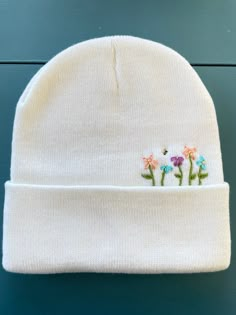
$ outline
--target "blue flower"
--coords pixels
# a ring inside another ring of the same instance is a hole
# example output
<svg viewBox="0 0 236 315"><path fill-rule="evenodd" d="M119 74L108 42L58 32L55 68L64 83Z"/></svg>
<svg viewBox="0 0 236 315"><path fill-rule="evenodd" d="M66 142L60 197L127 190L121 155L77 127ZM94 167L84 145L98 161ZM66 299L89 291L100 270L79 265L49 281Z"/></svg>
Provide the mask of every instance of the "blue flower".
<svg viewBox="0 0 236 315"><path fill-rule="evenodd" d="M169 165L163 165L160 167L160 171L161 170L166 174L173 170L173 167Z"/></svg>
<svg viewBox="0 0 236 315"><path fill-rule="evenodd" d="M206 170L206 161L204 157L202 156L200 156L198 160L197 159L196 163L202 170Z"/></svg>

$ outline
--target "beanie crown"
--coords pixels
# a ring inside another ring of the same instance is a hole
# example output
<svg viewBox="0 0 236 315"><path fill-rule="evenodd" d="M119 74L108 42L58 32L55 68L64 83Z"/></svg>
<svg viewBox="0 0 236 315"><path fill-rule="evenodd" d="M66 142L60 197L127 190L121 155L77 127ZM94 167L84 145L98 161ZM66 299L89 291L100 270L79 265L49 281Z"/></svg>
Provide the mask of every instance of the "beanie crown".
<svg viewBox="0 0 236 315"><path fill-rule="evenodd" d="M4 264L6 269L27 272L94 271L133 272L184 272L217 270L224 269L229 263L228 185L224 181L218 129L214 105L210 96L197 74L185 59L173 50L155 42L129 36L112 36L87 41L70 47L53 58L32 78L17 104L12 144L11 181L6 183L4 246ZM19 215L28 216L31 227L14 228ZM27 233L32 233L30 243L21 257L18 251L25 243ZM143 255L135 253L135 246L143 248L147 245ZM203 222L208 222L211 232L209 237ZM90 230L96 230L96 239L88 235ZM22 214L16 213L17 204L21 206ZM212 247L212 255L202 257ZM100 246L101 258L95 246ZM176 221L180 220L178 228L174 227ZM134 254L136 260L130 256L129 252ZM33 231L32 227L36 228L38 235ZM47 257L52 250L52 258ZM39 251L32 248L38 245ZM17 233L23 235L20 240ZM203 208L198 210L198 203Z"/></svg>
<svg viewBox="0 0 236 315"><path fill-rule="evenodd" d="M13 148L12 179L16 182L38 184L93 185L116 185L141 186L147 184L140 176L142 169L142 157L153 153L161 164L169 163L172 156L183 155L184 146L196 146L198 155L206 156L210 175L205 181L214 184L223 182L220 148L214 106L208 93L197 75L188 63L174 51L160 44L127 36L119 36L93 40L73 46L57 56L37 74L37 81L32 84L27 96L20 100L17 109ZM163 149L167 149L168 153L165 157L162 153ZM169 180L172 185L176 185L176 180ZM27 163L21 162L27 157Z"/></svg>

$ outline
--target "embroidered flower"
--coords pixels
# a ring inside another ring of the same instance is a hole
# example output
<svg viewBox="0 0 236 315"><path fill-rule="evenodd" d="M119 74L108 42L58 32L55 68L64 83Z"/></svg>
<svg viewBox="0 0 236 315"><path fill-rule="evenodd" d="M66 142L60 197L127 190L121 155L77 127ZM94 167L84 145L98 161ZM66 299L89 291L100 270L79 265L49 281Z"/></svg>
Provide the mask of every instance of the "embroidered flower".
<svg viewBox="0 0 236 315"><path fill-rule="evenodd" d="M175 177L179 179L179 186L183 185L182 184L183 178L183 172L181 167L183 163L184 159L182 156L173 156L172 158L171 156L171 161L172 161L174 166L178 167L179 171L179 173L174 173Z"/></svg>
<svg viewBox="0 0 236 315"><path fill-rule="evenodd" d="M199 158L196 162L196 163L202 170L206 170L206 162L205 158L201 155L200 157L199 155Z"/></svg>
<svg viewBox="0 0 236 315"><path fill-rule="evenodd" d="M147 169L150 167L151 167L151 169L155 170L158 164L158 161L154 159L154 157L152 153L149 157L143 157L144 164L144 168Z"/></svg>
<svg viewBox="0 0 236 315"><path fill-rule="evenodd" d="M202 179L206 178L207 176L208 178L208 173L202 173L202 170L206 170L206 162L205 158L201 155L196 162L196 163L199 167L199 170L197 175L198 177L198 184L201 185L202 185Z"/></svg>
<svg viewBox="0 0 236 315"><path fill-rule="evenodd" d="M171 156L171 161L172 161L174 166L181 166L183 164L184 158L181 156L173 156L172 158Z"/></svg>
<svg viewBox="0 0 236 315"><path fill-rule="evenodd" d="M194 173L193 172L193 162L191 162L195 159L195 155L197 150L195 147L190 148L192 147L184 146L184 150L183 153L187 160L188 158L190 163L189 174L188 181L189 185L192 185L192 181L196 178L197 175Z"/></svg>
<svg viewBox="0 0 236 315"><path fill-rule="evenodd" d="M195 159L195 154L197 150L195 147L191 147L193 148L186 146L184 146L184 150L183 153L184 155L187 159L190 158L193 160Z"/></svg>
<svg viewBox="0 0 236 315"><path fill-rule="evenodd" d="M172 171L173 169L173 167L169 165L162 165L160 168L161 172L162 170L161 181L161 186L164 186L165 175Z"/></svg>
<svg viewBox="0 0 236 315"><path fill-rule="evenodd" d="M168 165L162 165L160 168L164 173L165 171L165 175L166 174L173 170L173 167Z"/></svg>
<svg viewBox="0 0 236 315"><path fill-rule="evenodd" d="M143 157L144 165L144 169L148 169L150 173L151 174L141 174L142 177L148 180L151 180L152 182L152 186L154 186L156 185L153 170L155 170L158 164L158 162L154 157L152 153L149 157Z"/></svg>

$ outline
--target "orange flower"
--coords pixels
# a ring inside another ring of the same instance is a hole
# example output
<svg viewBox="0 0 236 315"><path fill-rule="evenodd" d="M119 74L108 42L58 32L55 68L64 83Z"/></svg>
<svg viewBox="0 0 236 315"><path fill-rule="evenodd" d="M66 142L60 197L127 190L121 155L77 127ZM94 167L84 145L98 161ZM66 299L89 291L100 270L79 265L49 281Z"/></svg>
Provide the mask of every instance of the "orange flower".
<svg viewBox="0 0 236 315"><path fill-rule="evenodd" d="M147 169L150 167L151 167L151 169L155 170L158 164L158 162L155 158L154 160L154 157L152 153L149 157L143 157L144 164L144 168Z"/></svg>
<svg viewBox="0 0 236 315"><path fill-rule="evenodd" d="M185 146L184 149L183 153L185 157L185 158L189 158L189 157L194 160L195 158L195 154L197 150L195 147L189 148L191 147Z"/></svg>

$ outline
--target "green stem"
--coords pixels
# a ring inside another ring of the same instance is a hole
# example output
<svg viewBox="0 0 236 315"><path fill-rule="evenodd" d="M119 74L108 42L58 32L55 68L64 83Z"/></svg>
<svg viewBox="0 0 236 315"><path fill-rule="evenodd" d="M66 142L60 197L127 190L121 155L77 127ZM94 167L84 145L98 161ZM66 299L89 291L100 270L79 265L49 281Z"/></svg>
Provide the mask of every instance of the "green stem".
<svg viewBox="0 0 236 315"><path fill-rule="evenodd" d="M164 186L165 173L163 170L161 178L161 186Z"/></svg>
<svg viewBox="0 0 236 315"><path fill-rule="evenodd" d="M183 185L182 184L183 176L183 172L181 166L178 166L178 167L180 174L181 177L179 179L179 186Z"/></svg>
<svg viewBox="0 0 236 315"><path fill-rule="evenodd" d="M192 178L193 164L191 156L189 156L190 165L189 174L189 178L188 182L190 186L192 184L191 180L192 182L191 176Z"/></svg>
<svg viewBox="0 0 236 315"><path fill-rule="evenodd" d="M155 184L155 180L152 168L151 167L150 165L149 168L150 174L152 178L152 186L153 186L157 185Z"/></svg>
<svg viewBox="0 0 236 315"><path fill-rule="evenodd" d="M198 173L198 184L201 185L202 185L201 177L201 173L202 169L200 165Z"/></svg>

